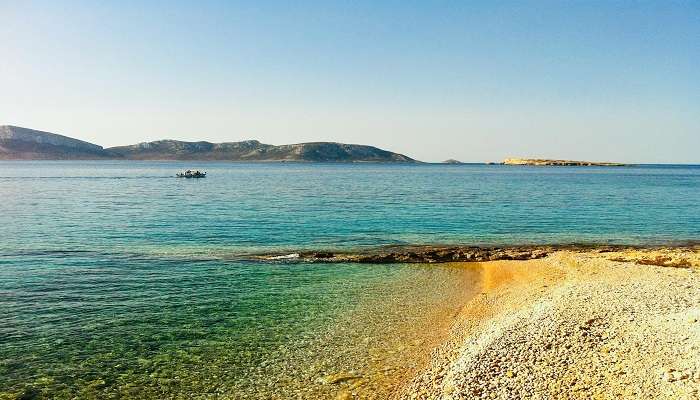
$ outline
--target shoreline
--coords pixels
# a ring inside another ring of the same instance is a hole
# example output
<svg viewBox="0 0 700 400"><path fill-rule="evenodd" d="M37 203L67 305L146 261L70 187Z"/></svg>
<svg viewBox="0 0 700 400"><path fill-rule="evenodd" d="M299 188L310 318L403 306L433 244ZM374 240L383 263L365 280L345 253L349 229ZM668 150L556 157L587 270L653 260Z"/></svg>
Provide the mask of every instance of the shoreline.
<svg viewBox="0 0 700 400"><path fill-rule="evenodd" d="M529 260L508 260L454 264L482 270L481 294L470 300L454 320L447 340L432 350L429 362L394 395L394 399L545 398L640 398L692 399L700 394L700 279L700 249L659 248L604 252L559 250L541 258ZM674 259L685 259L688 265L667 262Z"/></svg>
<svg viewBox="0 0 700 400"><path fill-rule="evenodd" d="M606 244L563 244L484 246L454 245L393 245L367 249L359 251L306 250L244 255L240 258L253 261L274 262L368 263L373 264L410 263L427 263L480 262L511 260L526 260L541 259L557 252L567 251L577 253L615 253L636 252L640 254L647 253L650 257L640 258L639 263L668 266L692 266L692 262L687 261L682 254L700 251L700 241L686 241L678 243L638 245Z"/></svg>

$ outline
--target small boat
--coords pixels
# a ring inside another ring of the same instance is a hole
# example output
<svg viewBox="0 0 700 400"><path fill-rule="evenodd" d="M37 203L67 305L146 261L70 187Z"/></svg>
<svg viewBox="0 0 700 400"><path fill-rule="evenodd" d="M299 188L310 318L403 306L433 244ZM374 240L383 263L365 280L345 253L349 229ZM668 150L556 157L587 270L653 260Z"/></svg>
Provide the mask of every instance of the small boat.
<svg viewBox="0 0 700 400"><path fill-rule="evenodd" d="M190 170L187 170L187 171L179 173L176 174L176 177L181 178L205 178L206 176L206 172L201 172L198 170L194 171Z"/></svg>

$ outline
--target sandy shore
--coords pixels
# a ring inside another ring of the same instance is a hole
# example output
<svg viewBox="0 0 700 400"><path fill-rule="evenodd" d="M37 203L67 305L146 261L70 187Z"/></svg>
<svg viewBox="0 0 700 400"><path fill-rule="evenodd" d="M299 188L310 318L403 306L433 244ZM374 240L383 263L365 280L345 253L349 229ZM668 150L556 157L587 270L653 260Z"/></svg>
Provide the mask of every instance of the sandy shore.
<svg viewBox="0 0 700 400"><path fill-rule="evenodd" d="M481 293L467 304L452 325L450 338L432 352L428 365L400 391L395 394L395 398L407 399L530 398L536 399L643 398L692 399L700 397L700 248L657 250L629 250L613 252L585 252L557 251L544 258L525 261L499 261L463 264L464 268L482 268Z"/></svg>

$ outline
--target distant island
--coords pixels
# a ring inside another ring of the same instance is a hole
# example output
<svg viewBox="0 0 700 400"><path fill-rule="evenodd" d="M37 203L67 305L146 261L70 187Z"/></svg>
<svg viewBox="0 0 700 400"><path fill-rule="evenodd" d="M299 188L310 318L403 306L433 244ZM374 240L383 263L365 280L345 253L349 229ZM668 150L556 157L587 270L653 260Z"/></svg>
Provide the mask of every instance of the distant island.
<svg viewBox="0 0 700 400"><path fill-rule="evenodd" d="M213 143L204 141L194 142L171 140L162 140L108 148L62 135L20 127L6 125L0 127L0 160L153 160L238 161L353 162L372 162L417 163L418 161L404 155L380 149L372 146L329 142L320 142L280 145L263 144L256 140L250 140L237 142Z"/></svg>
<svg viewBox="0 0 700 400"><path fill-rule="evenodd" d="M460 161L455 159L448 159L444 161L443 160L443 164L464 164Z"/></svg>
<svg viewBox="0 0 700 400"><path fill-rule="evenodd" d="M0 126L0 160L54 160L77 159L101 159L110 158L110 154L102 147L91 143L56 134L12 126Z"/></svg>
<svg viewBox="0 0 700 400"><path fill-rule="evenodd" d="M625 166L626 164L619 163L605 162L576 161L570 160L542 159L534 159L512 158L507 158L501 163L504 165L518 165L541 166Z"/></svg>

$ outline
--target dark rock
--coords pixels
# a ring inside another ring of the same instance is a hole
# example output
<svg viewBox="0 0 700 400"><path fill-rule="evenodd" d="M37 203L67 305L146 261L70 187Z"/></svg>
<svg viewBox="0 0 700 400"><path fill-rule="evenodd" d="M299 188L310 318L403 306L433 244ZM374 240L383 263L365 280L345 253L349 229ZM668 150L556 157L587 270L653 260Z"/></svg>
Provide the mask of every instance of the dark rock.
<svg viewBox="0 0 700 400"><path fill-rule="evenodd" d="M34 387L27 387L15 398L18 400L33 400L40 399L42 394L41 395L41 391Z"/></svg>
<svg viewBox="0 0 700 400"><path fill-rule="evenodd" d="M309 262L319 261L328 262L346 262L382 264L391 263L434 263L457 262L480 262L502 260L526 260L542 258L555 251L563 250L574 251L595 251L601 249L608 251L618 251L634 249L634 246L594 245L530 245L526 246L479 247L471 246L394 246L375 249L359 253L349 253L321 251L301 253L294 261ZM278 256L265 255L251 256L258 260L280 260Z"/></svg>
<svg viewBox="0 0 700 400"><path fill-rule="evenodd" d="M316 252L312 253L312 255L313 258L322 259L334 258L334 253L330 252Z"/></svg>

